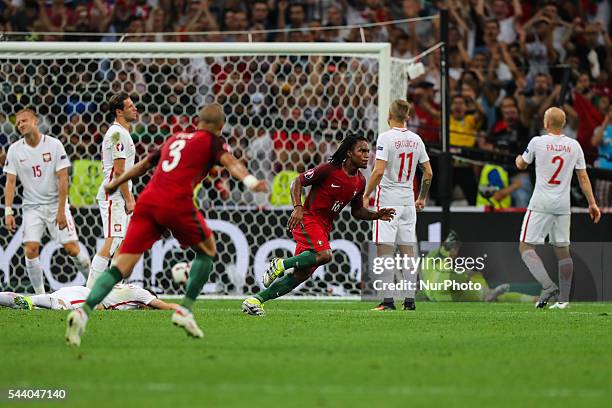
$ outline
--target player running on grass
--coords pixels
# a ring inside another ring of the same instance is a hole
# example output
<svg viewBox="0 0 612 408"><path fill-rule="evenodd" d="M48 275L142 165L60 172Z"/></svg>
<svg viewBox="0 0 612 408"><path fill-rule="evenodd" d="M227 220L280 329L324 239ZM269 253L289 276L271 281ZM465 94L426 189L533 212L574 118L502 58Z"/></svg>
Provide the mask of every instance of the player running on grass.
<svg viewBox="0 0 612 408"><path fill-rule="evenodd" d="M9 307L9 308L30 310L35 309L74 310L83 306L86 299L90 292L90 289L84 286L71 286L64 287L50 294L27 296L11 292L0 292L0 306ZM147 308L165 310L177 310L180 306L174 303L167 303L159 299L152 292L131 284L116 284L106 298L97 307L97 309L104 310L131 310Z"/></svg>
<svg viewBox="0 0 612 408"><path fill-rule="evenodd" d="M297 243L294 256L286 259L273 258L264 276L263 284L267 288L256 295L248 298L242 304L243 313L260 316L264 315L263 303L287 294L307 279L318 267L331 261L332 254L328 240L332 227L333 221L344 207L350 203L352 216L361 220L392 220L395 212L393 209L385 208L377 212L370 211L363 207L363 194L366 182L359 169L367 168L369 155L369 145L365 137L352 135L345 138L331 158L329 163L322 164L299 175L291 184L291 195L294 209L287 225ZM303 205L301 199L304 186L312 187ZM286 273L279 281L274 282L281 274L292 268L294 272Z"/></svg>
<svg viewBox="0 0 612 408"><path fill-rule="evenodd" d="M243 165L224 149L222 141L219 136L225 121L222 107L216 103L200 109L198 128L194 133L178 133L169 138L163 146L106 186L106 191L111 194L127 181L142 175L152 167L156 167L150 182L139 197L124 240L115 263L98 277L83 307L70 313L67 319L66 340L69 345L79 345L90 314L120 280L129 276L144 251L148 250L167 228L183 247L190 247L196 251L196 256L192 263L186 289L186 293L181 305L172 316L172 322L184 328L190 336L203 337L203 333L193 318L191 308L212 270L216 247L214 237L201 214L193 203L192 197L194 186L202 181L213 165L223 165L231 175L241 180L252 191L267 191L267 183L250 175Z"/></svg>
<svg viewBox="0 0 612 408"><path fill-rule="evenodd" d="M570 191L572 172L576 170L580 186L589 203L589 215L596 224L600 219L600 211L596 203L586 168L584 155L580 145L577 141L561 134L566 118L564 111L553 106L544 113L544 126L549 134L532 138L524 154L516 156L516 167L523 170L535 160L536 164L536 185L521 227L519 250L523 261L533 276L543 286L536 308L544 308L550 299L559 294L558 302L549 308L564 309L569 306L569 299L573 269L573 262L569 252L570 238ZM551 280L540 258L534 249L534 245L543 244L547 235L558 260L559 287Z"/></svg>

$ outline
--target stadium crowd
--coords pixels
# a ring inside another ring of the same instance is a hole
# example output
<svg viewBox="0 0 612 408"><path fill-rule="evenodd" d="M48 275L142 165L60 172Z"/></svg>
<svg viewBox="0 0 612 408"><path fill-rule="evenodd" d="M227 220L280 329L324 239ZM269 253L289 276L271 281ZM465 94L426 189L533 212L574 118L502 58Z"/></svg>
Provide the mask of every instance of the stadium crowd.
<svg viewBox="0 0 612 408"><path fill-rule="evenodd" d="M451 19L448 53L451 95L450 143L459 158L454 161L455 201L470 204L525 207L533 187L529 174L511 172L506 165L459 159L476 151L500 158L522 152L531 137L541 133L543 112L552 105L562 106L569 119L564 133L580 142L591 165L612 171L612 71L610 29L610 2L603 0L449 0L445 1L397 0L194 0L39 1L25 0L0 0L0 30L5 39L36 41L283 41L298 42L389 41L395 58L413 58L439 42L439 18L360 27L360 25L436 15L439 7L448 7ZM366 131L374 141L377 127L377 67L364 59L308 57L249 57L178 60L109 60L43 65L12 60L1 63L0 164L8 144L17 137L10 114L16 105L32 105L40 111L43 128L64 141L72 160L99 160L101 135L106 131L105 95L121 89L131 92L143 110L140 122L133 132L140 154L163 142L170 132L192 129L195 109L203 103L215 101L224 105L229 125L224 135L230 147L256 173L277 182L270 197L255 197L258 204L287 205L287 181L300 171L327 158L345 131ZM432 148L440 144L440 54L438 49L422 59L427 73L410 82L407 97L415 106L410 125ZM221 174L211 182L219 202L246 202L252 199ZM600 206L612 207L612 181L603 178L594 183ZM482 194L486 186L495 187L493 195Z"/></svg>

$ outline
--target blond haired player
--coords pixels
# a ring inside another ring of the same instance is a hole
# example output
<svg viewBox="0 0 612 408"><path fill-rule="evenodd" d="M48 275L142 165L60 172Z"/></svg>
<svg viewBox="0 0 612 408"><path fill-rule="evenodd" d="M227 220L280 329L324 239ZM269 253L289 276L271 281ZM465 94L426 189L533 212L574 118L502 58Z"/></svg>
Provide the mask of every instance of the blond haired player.
<svg viewBox="0 0 612 408"><path fill-rule="evenodd" d="M20 181L23 189L23 238L27 272L36 295L45 293L43 273L39 258L41 238L46 228L54 240L62 244L67 253L72 257L79 271L87 278L90 264L89 258L80 249L75 225L68 204L68 169L71 165L64 148L59 140L50 136L41 134L38 128L38 117L32 109L22 109L16 113L16 128L23 138L11 145L8 151L4 171L7 175L5 190L5 224L8 231L15 232L17 227L12 206L14 201L17 177Z"/></svg>
<svg viewBox="0 0 612 408"><path fill-rule="evenodd" d="M364 206L369 205L369 198L376 187L375 204L377 210L384 206L395 209L395 218L389 222L374 221L373 241L377 247L377 257L393 256L397 244L402 255L412 256L416 241L416 212L424 208L433 174L424 143L420 137L406 128L406 123L410 116L412 107L406 100L394 100L390 106L388 118L388 123L391 129L379 135L376 145L376 161L364 194ZM423 173L419 195L415 202L413 185L417 164ZM404 302L404 310L415 310L414 290L408 290ZM375 310L394 310L393 297L385 297L382 302ZM404 278L416 284L417 275L416 271L406 271Z"/></svg>
<svg viewBox="0 0 612 408"><path fill-rule="evenodd" d="M595 201L590 181L588 176L583 152L578 142L562 134L566 119L564 111L553 106L544 113L544 127L548 133L531 139L525 152L516 158L516 167L522 170L535 161L536 171L536 185L521 227L519 250L523 261L533 276L543 287L536 308L544 308L550 299L559 294L558 302L549 307L563 309L569 306L569 299L573 270L573 262L569 252L570 238L570 190L572 174L575 169L581 189L588 201L590 218L596 223L600 221L600 211ZM543 244L547 236L554 249L558 262L559 287L551 280L540 258L534 250L534 245Z"/></svg>
<svg viewBox="0 0 612 408"><path fill-rule="evenodd" d="M114 115L115 120L105 133L102 144L102 158L104 179L100 186L97 196L105 242L91 261L91 268L86 287L92 288L96 279L108 266L110 258L114 256L125 235L130 216L134 209L135 201L132 192L132 182L125 183L115 192L109 195L105 192L103 186L109 183L134 166L136 149L130 135L130 126L138 117L137 109L127 93L118 93L111 96L108 102L110 112Z"/></svg>
<svg viewBox="0 0 612 408"><path fill-rule="evenodd" d="M90 293L90 289L84 286L71 286L64 287L50 294L45 294L30 296L21 295L11 292L0 292L0 306L18 309L25 309L30 310L37 308L59 310L74 310L83 306L85 300ZM147 308L166 310L175 310L179 308L179 304L167 303L159 299L149 291L131 284L116 284L103 301L97 308L104 310L131 310Z"/></svg>

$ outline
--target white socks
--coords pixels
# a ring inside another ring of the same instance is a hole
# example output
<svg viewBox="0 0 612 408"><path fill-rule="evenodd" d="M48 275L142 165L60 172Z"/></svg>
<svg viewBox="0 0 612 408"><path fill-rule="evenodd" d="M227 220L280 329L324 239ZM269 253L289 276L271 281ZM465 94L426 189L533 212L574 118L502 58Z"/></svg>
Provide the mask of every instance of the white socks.
<svg viewBox="0 0 612 408"><path fill-rule="evenodd" d="M92 289L98 276L107 269L109 263L109 259L96 254L92 260L88 278L87 280L86 287Z"/></svg>
<svg viewBox="0 0 612 408"><path fill-rule="evenodd" d="M549 276L540 258L537 254L535 250L531 249L522 252L521 256L523 261L528 268L531 273L544 289L548 288L552 286L556 286Z"/></svg>
<svg viewBox="0 0 612 408"><path fill-rule="evenodd" d="M573 271L573 262L572 258L565 258L558 261L558 266L559 288L560 289L559 302L569 302Z"/></svg>
<svg viewBox="0 0 612 408"><path fill-rule="evenodd" d="M26 258L26 270L30 280L33 288L36 294L43 294L45 293L43 273L40 263L40 261L38 257L31 259Z"/></svg>
<svg viewBox="0 0 612 408"><path fill-rule="evenodd" d="M86 278L88 278L90 267L90 261L83 251L79 251L79 252L75 257L71 257L77 268L82 275Z"/></svg>

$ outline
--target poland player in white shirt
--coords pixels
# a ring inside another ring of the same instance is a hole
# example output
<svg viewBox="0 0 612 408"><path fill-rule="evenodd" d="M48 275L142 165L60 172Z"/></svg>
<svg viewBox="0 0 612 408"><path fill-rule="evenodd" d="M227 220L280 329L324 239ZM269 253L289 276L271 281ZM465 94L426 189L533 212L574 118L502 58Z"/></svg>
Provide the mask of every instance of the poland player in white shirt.
<svg viewBox="0 0 612 408"><path fill-rule="evenodd" d="M550 299L558 294L558 302L549 308L563 309L569 306L569 299L573 270L573 262L569 252L570 238L570 191L572 174L575 169L583 193L586 197L589 205L589 214L594 223L600 222L600 211L595 201L587 171L583 151L577 141L561 134L566 118L563 110L553 107L546 111L544 117L544 127L548 134L532 138L525 152L516 158L516 167L522 170L535 161L536 171L536 185L522 224L519 248L523 261L535 278L543 287L536 307L544 308ZM559 287L551 280L540 258L534 250L534 245L543 244L547 236L554 249L558 262Z"/></svg>
<svg viewBox="0 0 612 408"><path fill-rule="evenodd" d="M45 293L43 274L39 258L40 242L46 228L54 240L62 244L67 253L72 257L79 271L87 278L90 264L89 258L80 250L76 228L68 206L68 169L71 165L64 148L59 140L39 132L37 115L32 109L23 109L16 113L16 128L23 138L11 145L8 151L4 171L6 175L5 200L5 225L9 231L15 232L17 226L12 206L14 201L17 177L20 181L23 189L23 198L22 213L24 250L26 258L26 270L36 295Z"/></svg>
<svg viewBox="0 0 612 408"><path fill-rule="evenodd" d="M91 290L84 286L68 286L60 289L50 294L45 294L30 296L21 295L13 292L0 292L0 306L9 307L9 308L30 310L35 309L72 310L82 307ZM174 303L167 303L159 299L149 291L131 284L117 284L106 297L98 307L98 309L107 310L131 310L148 308L166 310L175 310L179 308L179 305Z"/></svg>
<svg viewBox="0 0 612 408"><path fill-rule="evenodd" d="M433 174L424 143L420 137L405 127L411 113L412 107L406 100L396 100L390 105L388 123L391 129L379 135L376 145L376 161L364 194L364 207L369 206L369 198L375 188L375 207L394 207L396 216L389 222L374 221L373 232L373 241L377 247L377 257L393 256L397 244L402 255L412 257L417 240L416 235L416 212L422 210L425 205ZM423 172L419 196L415 202L413 185L417 164ZM414 298L415 292L414 288L407 290L404 302L404 310L415 310ZM385 297L382 303L374 310L394 310L393 297ZM416 285L417 281L417 271L405 271L403 278Z"/></svg>
<svg viewBox="0 0 612 408"><path fill-rule="evenodd" d="M109 100L109 109L115 117L115 120L105 133L101 147L104 179L99 189L97 197L102 223L105 241L103 245L94 257L91 264L91 268L86 286L91 289L96 279L108 266L110 258L114 256L117 249L125 236L129 219L135 205L135 201L132 192L132 182L124 183L114 194L107 194L104 190L104 185L115 179L134 166L135 158L135 147L130 135L130 126L138 117L138 112L133 102L126 93L113 94Z"/></svg>

